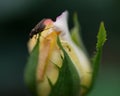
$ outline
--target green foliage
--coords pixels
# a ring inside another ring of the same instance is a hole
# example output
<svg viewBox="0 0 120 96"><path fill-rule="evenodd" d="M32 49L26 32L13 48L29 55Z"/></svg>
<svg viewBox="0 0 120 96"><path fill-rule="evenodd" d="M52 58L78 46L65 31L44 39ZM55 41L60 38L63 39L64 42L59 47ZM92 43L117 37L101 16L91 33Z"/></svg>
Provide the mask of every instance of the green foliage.
<svg viewBox="0 0 120 96"><path fill-rule="evenodd" d="M59 68L59 76L57 81L55 85L50 87L52 88L50 95L48 96L80 96L80 79L76 69L75 68L73 63L68 55L62 46L58 37L58 44L62 51L63 51L64 57L65 58L61 57L63 59L63 63L61 68ZM50 83L50 80L49 81ZM51 83L50 84L51 86Z"/></svg>
<svg viewBox="0 0 120 96"><path fill-rule="evenodd" d="M71 37L75 44L79 47L86 53L87 53L82 40L80 26L79 21L76 13L75 12L73 19L74 26L71 30L70 33L71 31Z"/></svg>
<svg viewBox="0 0 120 96"><path fill-rule="evenodd" d="M103 46L106 40L107 34L106 36L106 31L104 25L104 24L105 23L101 22L99 31L97 37L97 43L96 47L97 51L101 49Z"/></svg>
<svg viewBox="0 0 120 96"><path fill-rule="evenodd" d="M96 54L94 55L92 65L93 63L93 78L95 78L98 70L101 58L102 53L102 49L104 44L106 40L106 31L104 27L104 23L102 22L101 22L99 30L97 37L96 51Z"/></svg>
<svg viewBox="0 0 120 96"><path fill-rule="evenodd" d="M30 90L34 95L35 96L36 92L36 69L38 62L39 48L39 39L38 39L36 44L31 53L30 54L29 58L28 59L27 66L26 67L24 77L25 75L25 82L28 87Z"/></svg>
<svg viewBox="0 0 120 96"><path fill-rule="evenodd" d="M93 71L93 75L92 80L93 78L91 86L91 88L90 88L91 90L95 82L99 68L99 66L102 54L102 49L107 37L106 31L104 27L104 23L102 22L101 22L99 30L97 37L96 51L96 53L93 57L92 59Z"/></svg>

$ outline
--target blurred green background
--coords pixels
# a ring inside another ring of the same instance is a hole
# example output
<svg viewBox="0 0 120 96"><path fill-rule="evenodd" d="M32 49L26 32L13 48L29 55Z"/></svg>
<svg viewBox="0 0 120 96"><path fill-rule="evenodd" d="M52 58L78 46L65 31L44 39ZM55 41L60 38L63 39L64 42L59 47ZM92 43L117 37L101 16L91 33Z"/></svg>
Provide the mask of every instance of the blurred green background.
<svg viewBox="0 0 120 96"><path fill-rule="evenodd" d="M63 11L68 10L70 14L69 17L69 25L70 29L73 26L72 21L72 17L74 12L78 12L79 21L81 25L82 30L82 34L83 40L88 51L91 55L89 56L92 56L95 49L96 37L98 30L100 22L100 21L104 21L108 36L108 39L104 47L103 52L102 60L98 77L94 88L90 94L87 96L120 96L120 74L119 76L120 70L120 36L120 0L62 0L9 0L0 0L0 96L30 96L30 94L27 89L24 83L23 79L24 67L25 67L28 55L27 46L27 42L29 38L28 34L34 26L37 23L43 18L47 17L51 18L55 21L56 16L60 15Z"/></svg>

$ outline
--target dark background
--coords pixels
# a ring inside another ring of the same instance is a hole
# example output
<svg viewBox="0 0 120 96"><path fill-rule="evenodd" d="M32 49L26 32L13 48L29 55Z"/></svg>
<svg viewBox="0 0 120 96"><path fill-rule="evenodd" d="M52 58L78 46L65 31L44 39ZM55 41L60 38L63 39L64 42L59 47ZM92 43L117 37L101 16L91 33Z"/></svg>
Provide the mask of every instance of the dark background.
<svg viewBox="0 0 120 96"><path fill-rule="evenodd" d="M43 18L46 17L52 18L54 21L56 16L60 15L63 11L68 10L70 14L69 17L69 27L71 28L73 24L72 23L72 17L74 12L77 12L79 17L79 21L81 25L82 31L82 36L86 47L91 56L92 56L95 49L96 37L98 30L100 22L100 21L104 21L108 36L107 37L108 39L104 47L103 52L102 63L101 63L99 75L95 86L91 93L87 96L120 96L120 74L119 76L120 70L120 50L119 52L120 46L120 0L0 0L0 96L29 96L29 92L28 92L23 80L24 69L25 67L28 55L27 46L27 42L29 38L28 34L33 27L37 23Z"/></svg>

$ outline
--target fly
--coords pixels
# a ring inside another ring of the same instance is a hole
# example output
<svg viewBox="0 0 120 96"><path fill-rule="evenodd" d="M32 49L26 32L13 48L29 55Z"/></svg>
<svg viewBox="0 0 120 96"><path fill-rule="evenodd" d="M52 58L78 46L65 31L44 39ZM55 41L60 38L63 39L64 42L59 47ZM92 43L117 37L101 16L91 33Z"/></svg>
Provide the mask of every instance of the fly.
<svg viewBox="0 0 120 96"><path fill-rule="evenodd" d="M29 35L31 39L34 35L35 35L42 32L43 31L45 27L44 22L46 19L42 19L31 31Z"/></svg>

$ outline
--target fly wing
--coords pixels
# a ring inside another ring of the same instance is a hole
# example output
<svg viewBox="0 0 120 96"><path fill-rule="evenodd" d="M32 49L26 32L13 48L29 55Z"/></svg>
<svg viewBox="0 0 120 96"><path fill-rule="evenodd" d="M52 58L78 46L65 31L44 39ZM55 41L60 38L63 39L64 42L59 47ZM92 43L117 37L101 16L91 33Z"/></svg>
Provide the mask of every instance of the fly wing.
<svg viewBox="0 0 120 96"><path fill-rule="evenodd" d="M36 31L38 33L44 30L45 27L44 22L46 19L45 18L41 20L34 28Z"/></svg>

